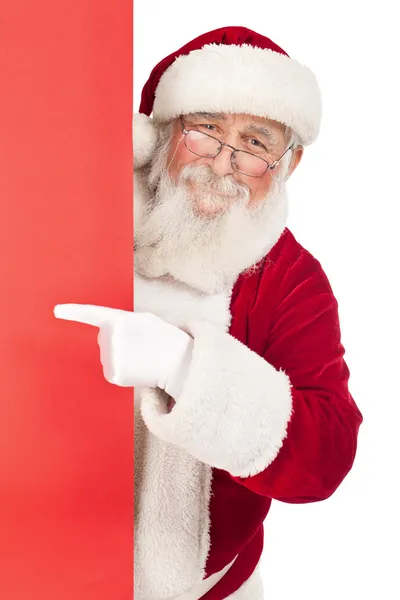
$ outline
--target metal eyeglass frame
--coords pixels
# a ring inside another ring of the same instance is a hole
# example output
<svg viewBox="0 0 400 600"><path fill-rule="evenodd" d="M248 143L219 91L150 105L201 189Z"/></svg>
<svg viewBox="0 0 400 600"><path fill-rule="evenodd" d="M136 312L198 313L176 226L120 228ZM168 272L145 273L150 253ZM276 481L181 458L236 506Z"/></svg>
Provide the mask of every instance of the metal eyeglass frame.
<svg viewBox="0 0 400 600"><path fill-rule="evenodd" d="M182 132L185 136L184 139L185 147L191 152L197 156L205 158L214 158L218 156L224 145L232 150L230 162L233 169L238 172L248 177L259 178L263 176L266 172L275 170L280 162L289 150L293 149L294 145L292 143L281 156L271 164L261 157L247 151L234 148L234 147L226 143L222 142L217 138L203 132L198 132L218 142L220 146L215 155L211 156L207 156L201 155L188 148L186 141L186 135L191 131L198 131L195 129L186 129L184 123L183 116L180 117ZM266 166L265 171L260 175L249 175L237 169L234 163L235 155L238 152L243 152L265 162Z"/></svg>

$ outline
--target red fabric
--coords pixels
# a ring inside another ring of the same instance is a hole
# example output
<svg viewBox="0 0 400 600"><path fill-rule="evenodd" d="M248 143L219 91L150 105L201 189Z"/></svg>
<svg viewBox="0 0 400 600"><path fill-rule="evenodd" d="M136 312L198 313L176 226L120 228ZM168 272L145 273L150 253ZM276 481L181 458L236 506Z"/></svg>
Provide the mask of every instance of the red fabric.
<svg viewBox="0 0 400 600"><path fill-rule="evenodd" d="M343 357L344 349L340 340L340 328L337 303L328 280L319 262L298 243L287 228L257 274L240 277L234 290L231 303L232 319L230 333L264 358L277 369L282 368L289 376L293 385L293 412L281 451L271 465L258 475L244 479L232 476L226 472L214 469L211 503L211 549L207 564L207 576L220 570L239 553L239 559L217 586L204 595L204 600L220 600L238 589L253 571L261 555L263 530L262 523L268 513L272 499L293 503L319 502L332 495L352 467L356 451L358 430L363 419L348 389L349 371Z"/></svg>
<svg viewBox="0 0 400 600"><path fill-rule="evenodd" d="M139 112L150 116L153 109L156 89L163 74L174 61L177 57L188 54L194 50L197 50L208 44L239 45L245 44L264 49L269 49L288 56L285 51L268 38L251 30L244 27L233 26L220 28L206 33L199 36L165 58L156 65L152 71L147 82L143 87Z"/></svg>
<svg viewBox="0 0 400 600"><path fill-rule="evenodd" d="M0 204L0 273L1 277L0 376L0 594L2 600L131 600L133 595L133 421L132 390L111 386L104 380L96 339L96 329L56 320L52 312L56 303L73 302L100 304L133 310L132 227L132 2L125 0L116 4L111 0L1 0L0 23Z"/></svg>

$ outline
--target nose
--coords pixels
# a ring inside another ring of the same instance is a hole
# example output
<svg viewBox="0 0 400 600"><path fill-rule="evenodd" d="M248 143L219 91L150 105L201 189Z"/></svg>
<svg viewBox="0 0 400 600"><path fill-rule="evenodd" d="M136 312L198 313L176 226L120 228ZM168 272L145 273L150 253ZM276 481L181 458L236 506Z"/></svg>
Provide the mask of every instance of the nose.
<svg viewBox="0 0 400 600"><path fill-rule="evenodd" d="M219 154L215 158L211 160L211 167L217 176L222 177L234 173L231 162L231 156L233 151L229 147L223 146Z"/></svg>

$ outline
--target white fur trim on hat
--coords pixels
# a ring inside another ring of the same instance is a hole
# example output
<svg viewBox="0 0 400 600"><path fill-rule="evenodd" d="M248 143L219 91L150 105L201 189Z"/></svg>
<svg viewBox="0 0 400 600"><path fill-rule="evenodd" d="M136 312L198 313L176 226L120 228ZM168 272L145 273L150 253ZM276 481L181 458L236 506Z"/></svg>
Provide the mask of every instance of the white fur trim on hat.
<svg viewBox="0 0 400 600"><path fill-rule="evenodd" d="M146 115L141 113L136 113L133 118L132 124L134 168L140 168L146 165L150 160L156 144L157 142L157 129L152 119Z"/></svg>
<svg viewBox="0 0 400 600"><path fill-rule="evenodd" d="M165 72L161 78L156 90L153 114L155 121L167 121L183 114L208 111L213 112L248 114L267 118L281 122L292 128L298 134L303 145L311 144L318 135L321 117L321 101L320 92L315 76L311 70L290 57L268 49L262 49L245 44L241 45L208 44L199 50L195 50L186 55L179 56Z"/></svg>

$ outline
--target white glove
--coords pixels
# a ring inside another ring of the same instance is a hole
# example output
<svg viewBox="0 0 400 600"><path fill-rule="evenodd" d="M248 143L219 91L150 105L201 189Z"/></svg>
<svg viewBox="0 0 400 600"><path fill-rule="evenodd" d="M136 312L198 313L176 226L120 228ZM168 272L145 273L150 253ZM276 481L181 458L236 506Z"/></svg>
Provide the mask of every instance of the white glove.
<svg viewBox="0 0 400 600"><path fill-rule="evenodd" d="M187 333L152 314L131 312L100 306L73 304L65 304L55 306L54 315L59 318L96 326L100 328L98 340L105 379L111 383L126 387L140 387L161 388L174 398L178 397L182 390L190 364L193 347L193 340Z"/></svg>

